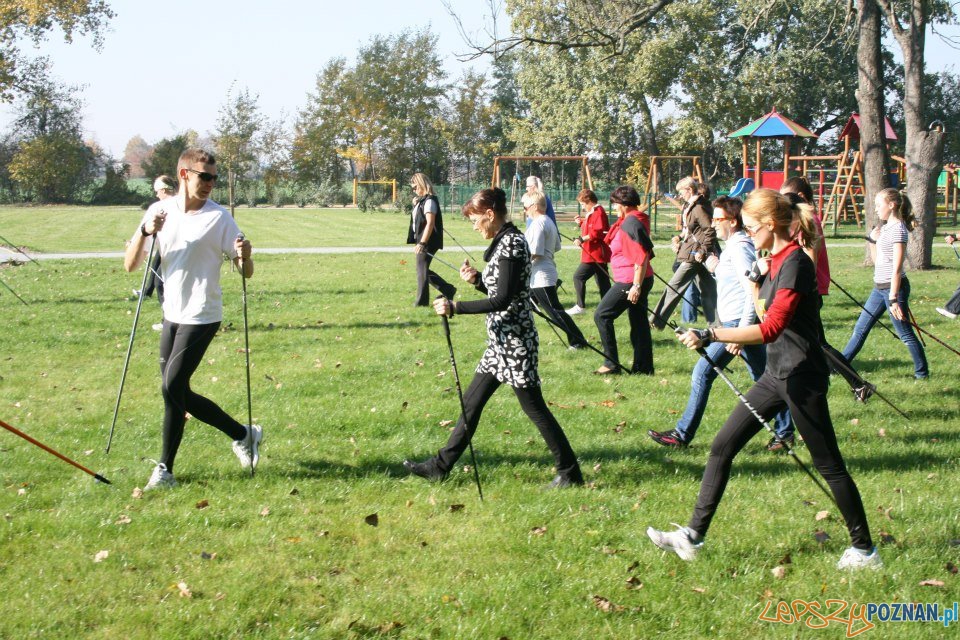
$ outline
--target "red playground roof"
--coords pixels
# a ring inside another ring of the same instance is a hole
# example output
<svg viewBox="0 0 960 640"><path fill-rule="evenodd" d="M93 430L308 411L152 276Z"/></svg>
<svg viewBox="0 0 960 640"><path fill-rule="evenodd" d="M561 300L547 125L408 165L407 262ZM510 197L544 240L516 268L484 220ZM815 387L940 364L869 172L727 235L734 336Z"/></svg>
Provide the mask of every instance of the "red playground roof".
<svg viewBox="0 0 960 640"><path fill-rule="evenodd" d="M840 135L841 139L847 136L854 140L859 140L860 136L860 117L858 113L853 113L845 125ZM894 141L898 140L896 135L889 120L885 116L884 120L885 128L885 139L888 141Z"/></svg>
<svg viewBox="0 0 960 640"><path fill-rule="evenodd" d="M771 112L752 122L728 134L728 138L749 137L780 138L817 138L818 136L805 127L780 114L775 107Z"/></svg>

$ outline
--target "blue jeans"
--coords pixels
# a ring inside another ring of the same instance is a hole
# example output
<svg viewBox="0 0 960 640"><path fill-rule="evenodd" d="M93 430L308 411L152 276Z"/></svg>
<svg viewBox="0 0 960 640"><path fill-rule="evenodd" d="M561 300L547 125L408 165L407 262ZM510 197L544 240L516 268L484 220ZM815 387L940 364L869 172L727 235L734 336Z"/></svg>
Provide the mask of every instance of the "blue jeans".
<svg viewBox="0 0 960 640"><path fill-rule="evenodd" d="M693 369L691 390L686 409L677 423L676 430L683 440L689 443L695 435L704 413L711 388L718 375L702 356ZM754 381L758 380L765 370L766 362L765 345L744 345L742 353L749 372ZM707 355L721 369L735 358L725 347L724 343L713 343L706 348ZM775 415L775 432L782 438L793 437L793 428L789 409L784 409ZM735 327L739 325L739 319L722 323L722 327Z"/></svg>
<svg viewBox="0 0 960 640"><path fill-rule="evenodd" d="M910 313L908 304L910 285L908 279L902 276L897 300L905 318L905 322L897 321L889 311L889 289L882 290L875 287L864 304L864 308L857 321L852 334L843 352L844 357L851 363L862 348L871 329L886 310L900 339L907 347L914 363L914 378L925 379L929 374L928 365L923 347L916 336L910 323Z"/></svg>
<svg viewBox="0 0 960 640"><path fill-rule="evenodd" d="M698 317L697 309L701 303L701 299L700 292L695 283L691 283L683 297L681 316L682 320L687 323L693 323L697 321Z"/></svg>

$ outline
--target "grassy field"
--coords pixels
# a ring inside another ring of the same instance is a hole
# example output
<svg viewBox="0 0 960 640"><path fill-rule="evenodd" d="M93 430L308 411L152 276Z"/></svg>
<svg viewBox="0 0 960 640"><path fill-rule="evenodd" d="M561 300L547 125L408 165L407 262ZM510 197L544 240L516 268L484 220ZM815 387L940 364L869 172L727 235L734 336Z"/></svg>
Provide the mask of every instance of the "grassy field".
<svg viewBox="0 0 960 640"><path fill-rule="evenodd" d="M412 304L415 265L406 254L262 255L248 287L254 419L266 428L261 464L254 480L241 471L224 435L191 420L176 465L178 489L136 497L159 454L161 413L156 334L148 327L161 316L155 300L145 300L112 452L103 454L136 302L129 293L141 280L114 260L54 261L0 269L0 277L31 304L25 307L0 288L0 418L113 480L107 487L7 432L0 432L0 584L0 638L646 638L843 637L847 627L832 621L827 629L767 621L779 601L922 602L949 605L959 599L960 525L957 356L928 340L931 380L915 385L907 349L878 327L856 362L860 370L913 418L907 423L877 399L858 405L840 379L831 387L831 409L842 449L862 493L886 566L876 573L840 574L834 567L848 540L838 513L788 459L766 453L760 436L741 455L699 561L687 564L652 547L643 530L689 518L711 437L737 401L726 387L716 386L695 446L677 452L654 445L645 430L670 428L684 406L694 357L665 333L655 334L656 376L603 379L589 374L601 361L589 352L567 352L549 329L541 327L543 389L581 460L589 486L555 493L542 490L552 476L550 455L508 390L500 390L485 411L475 442L486 500L479 502L471 473L461 470L440 486L405 476L402 459L429 455L443 444L459 408L440 322ZM406 221L397 214L291 210L239 212L240 222L257 246L400 245ZM132 209L0 209L0 233L39 252L119 250L140 214ZM239 276L224 271L225 322L194 379L194 387L243 420L246 401ZM920 324L957 348L960 326L934 313L958 284L953 254L938 248L939 269L911 275L914 311ZM450 325L465 385L484 345L483 318L457 316ZM857 247L832 250L833 277L862 300L871 286ZM837 291L824 306L827 335L841 349L858 315ZM859 638L948 638L941 623L879 623ZM579 256L567 249L558 254L561 272L569 278ZM453 233L468 246L482 244L459 220ZM591 316L576 318L590 341L598 340ZM733 364L733 381L750 386L744 366ZM625 318L616 325L626 351Z"/></svg>

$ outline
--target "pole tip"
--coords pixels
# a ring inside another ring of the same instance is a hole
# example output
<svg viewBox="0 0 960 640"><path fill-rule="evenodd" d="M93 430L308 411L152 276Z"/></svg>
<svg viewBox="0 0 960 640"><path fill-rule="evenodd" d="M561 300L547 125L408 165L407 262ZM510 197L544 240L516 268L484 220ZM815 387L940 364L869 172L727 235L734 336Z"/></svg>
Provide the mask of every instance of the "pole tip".
<svg viewBox="0 0 960 640"><path fill-rule="evenodd" d="M96 482L98 482L103 483L108 485L113 484L107 479L99 474L94 474L95 483Z"/></svg>

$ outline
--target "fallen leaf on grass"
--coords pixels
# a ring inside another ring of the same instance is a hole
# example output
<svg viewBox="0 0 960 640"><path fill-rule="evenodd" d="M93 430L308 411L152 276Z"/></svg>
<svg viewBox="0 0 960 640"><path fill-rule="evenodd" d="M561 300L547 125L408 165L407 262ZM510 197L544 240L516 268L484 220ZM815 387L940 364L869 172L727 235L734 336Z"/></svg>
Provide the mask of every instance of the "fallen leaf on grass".
<svg viewBox="0 0 960 640"><path fill-rule="evenodd" d="M130 524L132 521L130 517L126 514L121 514L118 518L115 523L117 525L123 525Z"/></svg>
<svg viewBox="0 0 960 640"><path fill-rule="evenodd" d="M697 593L704 594L706 593L706 588L698 587L694 587L693 586L692 591Z"/></svg>
<svg viewBox="0 0 960 640"><path fill-rule="evenodd" d="M595 594L592 598L595 606L602 611L607 613L614 612L621 612L625 610L624 606L615 604L606 598Z"/></svg>
<svg viewBox="0 0 960 640"><path fill-rule="evenodd" d="M135 487L132 492L132 497L135 499L142 499L143 495L143 491L140 487Z"/></svg>
<svg viewBox="0 0 960 640"><path fill-rule="evenodd" d="M787 553L778 561L779 566L780 565L784 565L791 564L792 562L791 554Z"/></svg>
<svg viewBox="0 0 960 640"><path fill-rule="evenodd" d="M887 544L895 544L896 540L894 536L885 531L880 530L879 535L882 544L886 545Z"/></svg>
<svg viewBox="0 0 960 640"><path fill-rule="evenodd" d="M894 519L892 515L892 511L893 507L885 508L881 505L876 509L884 515L887 519L892 520Z"/></svg>
<svg viewBox="0 0 960 640"><path fill-rule="evenodd" d="M269 507L270 506L266 506L260 511L259 515L262 517L265 517L270 515L271 511Z"/></svg>
<svg viewBox="0 0 960 640"><path fill-rule="evenodd" d="M880 428L878 431L878 436L881 437L886 437L887 434L885 429L884 428Z"/></svg>
<svg viewBox="0 0 960 640"><path fill-rule="evenodd" d="M547 526L539 526L531 529L531 534L537 536L541 536L545 534L547 530Z"/></svg>
<svg viewBox="0 0 960 640"><path fill-rule="evenodd" d="M101 550L94 555L93 560L95 563L99 563L106 559L109 555L109 550Z"/></svg>
<svg viewBox="0 0 960 640"><path fill-rule="evenodd" d="M946 562L948 563L945 565L945 569L949 572L948 573L956 575L958 573L958 569L956 565L955 565L951 562Z"/></svg>
<svg viewBox="0 0 960 640"><path fill-rule="evenodd" d="M378 627L379 634L384 634L400 629L404 627L403 623L396 621L391 621L391 622L383 624Z"/></svg>
<svg viewBox="0 0 960 640"><path fill-rule="evenodd" d="M293 488L292 488L288 495L293 496L295 496L299 494L299 490L295 487Z"/></svg>
<svg viewBox="0 0 960 640"><path fill-rule="evenodd" d="M617 405L616 404L613 400L605 400L598 403L601 406L611 408Z"/></svg>
<svg viewBox="0 0 960 640"><path fill-rule="evenodd" d="M601 463L598 463L593 466L593 471L595 472L599 472L601 468Z"/></svg>
<svg viewBox="0 0 960 640"><path fill-rule="evenodd" d="M775 579L781 580L785 578L786 572L786 567L782 566L783 565L779 565L771 569L771 573Z"/></svg>
<svg viewBox="0 0 960 640"><path fill-rule="evenodd" d="M210 553L203 551L202 551L200 555L202 559L208 560L212 560L216 558L218 553L214 552Z"/></svg>
<svg viewBox="0 0 960 640"><path fill-rule="evenodd" d="M814 537L818 543L823 544L830 539L830 535L820 528L813 533Z"/></svg>
<svg viewBox="0 0 960 640"><path fill-rule="evenodd" d="M604 546L601 550L602 553L608 555L615 555L621 553L625 551L624 549L620 549Z"/></svg>
<svg viewBox="0 0 960 640"><path fill-rule="evenodd" d="M627 590L637 590L643 588L643 584L641 580L635 576L632 576L626 580Z"/></svg>
<svg viewBox="0 0 960 640"><path fill-rule="evenodd" d="M93 450L85 450L84 453L84 455L89 456L95 451Z"/></svg>
<svg viewBox="0 0 960 640"><path fill-rule="evenodd" d="M215 596L214 595L214 600L218 601L223 600L226 596L226 594L222 592L217 592Z"/></svg>
<svg viewBox="0 0 960 640"><path fill-rule="evenodd" d="M175 585L178 591L178 595L182 598L192 598L193 595L187 584L182 581Z"/></svg>
<svg viewBox="0 0 960 640"><path fill-rule="evenodd" d="M449 511L452 512L457 512L462 510L466 507L464 506L466 505L457 503L458 504L453 504L449 505Z"/></svg>
<svg viewBox="0 0 960 640"><path fill-rule="evenodd" d="M850 424L855 426L859 424L859 420L858 418L854 418L850 420Z"/></svg>
<svg viewBox="0 0 960 640"><path fill-rule="evenodd" d="M943 581L932 579L928 579L919 582L919 586L923 586L942 587L946 585Z"/></svg>
<svg viewBox="0 0 960 640"><path fill-rule="evenodd" d="M195 508L200 509L204 509L208 507L209 505L209 501L205 499L199 501L195 504Z"/></svg>
<svg viewBox="0 0 960 640"><path fill-rule="evenodd" d="M829 519L831 515L829 511L823 510L817 513L815 517L815 521L821 521L827 519Z"/></svg>
<svg viewBox="0 0 960 640"><path fill-rule="evenodd" d="M453 420L446 419L448 420L442 420L438 423L440 427L447 427L455 423L454 422Z"/></svg>
<svg viewBox="0 0 960 640"><path fill-rule="evenodd" d="M378 513L374 513L369 515L364 518L364 522L368 525L376 527L379 523Z"/></svg>
<svg viewBox="0 0 960 640"><path fill-rule="evenodd" d="M286 541L290 543L296 544L302 542L302 538L298 536L291 536L293 537L289 537L285 538Z"/></svg>

